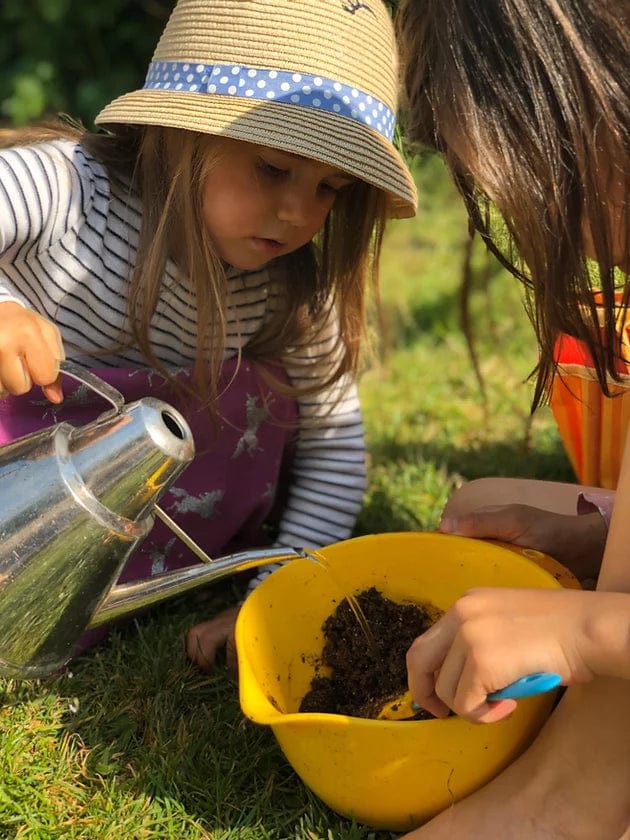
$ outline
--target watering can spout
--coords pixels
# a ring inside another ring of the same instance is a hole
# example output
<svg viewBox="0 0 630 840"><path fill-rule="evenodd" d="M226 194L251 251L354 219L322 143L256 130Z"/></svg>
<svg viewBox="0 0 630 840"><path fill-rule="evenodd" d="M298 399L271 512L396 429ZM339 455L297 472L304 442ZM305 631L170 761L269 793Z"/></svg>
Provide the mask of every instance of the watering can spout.
<svg viewBox="0 0 630 840"><path fill-rule="evenodd" d="M289 548L266 548L240 552L224 556L206 563L200 563L170 572L159 574L147 579L114 586L94 614L88 628L93 629L136 613L141 610L233 574L256 568L262 565L290 560L303 556L299 549Z"/></svg>

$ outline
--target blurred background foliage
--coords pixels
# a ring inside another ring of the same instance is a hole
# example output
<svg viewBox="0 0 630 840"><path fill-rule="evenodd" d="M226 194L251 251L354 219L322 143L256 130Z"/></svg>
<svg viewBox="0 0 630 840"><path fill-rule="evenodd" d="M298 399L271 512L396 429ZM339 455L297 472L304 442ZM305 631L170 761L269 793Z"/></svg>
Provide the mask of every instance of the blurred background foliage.
<svg viewBox="0 0 630 840"><path fill-rule="evenodd" d="M4 124L24 125L62 112L79 119L88 127L93 127L93 118L102 106L118 95L142 85L148 62L173 5L173 0L107 0L100 2L77 0L2 0L0 7L0 118Z"/></svg>
<svg viewBox="0 0 630 840"><path fill-rule="evenodd" d="M1 0L0 12L0 122L20 126L63 113L78 119L88 128L93 128L93 119L101 108L118 95L142 85L149 60L175 0L47 0ZM390 0L386 4L391 10L398 0Z"/></svg>

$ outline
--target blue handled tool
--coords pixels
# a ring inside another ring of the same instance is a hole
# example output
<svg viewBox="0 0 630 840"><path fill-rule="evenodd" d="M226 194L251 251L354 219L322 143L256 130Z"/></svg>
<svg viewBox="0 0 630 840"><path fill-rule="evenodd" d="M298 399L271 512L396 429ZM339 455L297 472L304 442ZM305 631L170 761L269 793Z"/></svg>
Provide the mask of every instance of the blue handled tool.
<svg viewBox="0 0 630 840"><path fill-rule="evenodd" d="M490 702L505 699L517 699L549 691L560 685L561 681L561 677L557 673L549 672L539 672L524 677L515 681L504 688L488 694L487 698Z"/></svg>
<svg viewBox="0 0 630 840"><path fill-rule="evenodd" d="M505 699L517 699L549 691L561 684L561 676L551 672L541 672L528 675L497 691L491 693L486 697L490 701ZM406 693L392 701L386 703L378 715L378 719L391 720L412 720L422 708L412 700L408 690Z"/></svg>

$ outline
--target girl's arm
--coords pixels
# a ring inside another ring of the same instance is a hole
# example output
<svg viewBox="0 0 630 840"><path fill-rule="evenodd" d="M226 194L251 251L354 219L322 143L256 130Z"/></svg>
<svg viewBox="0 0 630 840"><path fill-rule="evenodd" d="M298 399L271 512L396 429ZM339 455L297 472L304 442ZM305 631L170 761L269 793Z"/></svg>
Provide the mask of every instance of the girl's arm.
<svg viewBox="0 0 630 840"><path fill-rule="evenodd" d="M350 377L345 378L321 394L301 399L298 404L301 422L293 465L287 503L280 520L276 545L317 548L351 537L361 506L366 484L365 450L363 430L356 387ZM229 609L207 622L201 623L189 631L186 644L189 657L203 670L212 669L218 649L227 644L228 664L236 671L233 635L233 628L238 608ZM304 356L289 371L293 381L302 382L321 369L322 358L330 365L331 344L334 340L334 330L330 329L319 342L313 342L304 352ZM248 586L249 592L279 566L272 564L260 569Z"/></svg>
<svg viewBox="0 0 630 840"><path fill-rule="evenodd" d="M346 375L317 394L301 397L298 401L300 423L287 504L279 525L278 544L304 546L315 548L346 539L351 536L361 507L366 486L366 467L364 433L356 385L350 375ZM338 340L338 325L335 310L333 306L311 336L292 356L286 372L297 386L311 385L318 380L324 381L337 366L342 348Z"/></svg>
<svg viewBox="0 0 630 840"><path fill-rule="evenodd" d="M63 397L59 376L59 362L65 356L59 328L45 316L47 297L41 284L46 273L41 265L41 257L53 243L60 240L73 222L72 195L84 196L76 171L53 144L11 148L0 151L0 394L25 394L34 383L43 386L45 395L54 402L60 402ZM32 269L39 264L39 270Z"/></svg>
<svg viewBox="0 0 630 840"><path fill-rule="evenodd" d="M317 547L346 539L352 534L361 506L366 485L365 445L363 429L356 387L346 376L341 382L321 395L300 399L299 406L301 424L293 465L287 505L281 518L278 539L278 544Z"/></svg>
<svg viewBox="0 0 630 840"><path fill-rule="evenodd" d="M22 265L36 266L47 252L61 241L66 233L74 229L90 204L93 190L90 174L82 171L85 165L73 151L75 144L66 141L8 148L0 151L0 300L16 300L31 308L46 308L46 300L42 295L36 272L20 270ZM50 270L47 266L41 273L48 276Z"/></svg>
<svg viewBox="0 0 630 840"><path fill-rule="evenodd" d="M351 537L360 511L366 486L365 444L356 386L346 379L336 387L344 393L344 398L325 419L312 428L300 428L292 469L287 501L280 520L275 545L314 548L319 548ZM261 568L248 587L249 592L279 565L271 564ZM299 402L301 416L320 407L325 403L313 403L314 397Z"/></svg>

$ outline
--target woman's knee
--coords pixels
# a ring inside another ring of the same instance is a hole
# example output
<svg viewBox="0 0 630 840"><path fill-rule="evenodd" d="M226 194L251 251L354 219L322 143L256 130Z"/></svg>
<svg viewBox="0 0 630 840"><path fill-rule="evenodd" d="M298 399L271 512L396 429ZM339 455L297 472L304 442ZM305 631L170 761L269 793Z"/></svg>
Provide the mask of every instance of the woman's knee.
<svg viewBox="0 0 630 840"><path fill-rule="evenodd" d="M576 514L578 496L585 488L575 484L520 478L485 477L470 481L459 488L451 495L444 509L444 516L461 516L482 507L513 504L526 505L558 513Z"/></svg>

